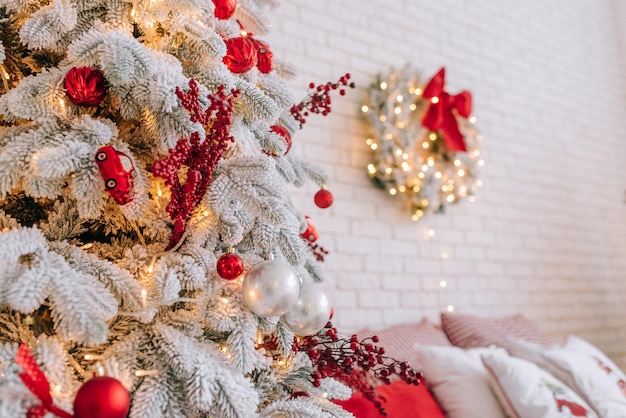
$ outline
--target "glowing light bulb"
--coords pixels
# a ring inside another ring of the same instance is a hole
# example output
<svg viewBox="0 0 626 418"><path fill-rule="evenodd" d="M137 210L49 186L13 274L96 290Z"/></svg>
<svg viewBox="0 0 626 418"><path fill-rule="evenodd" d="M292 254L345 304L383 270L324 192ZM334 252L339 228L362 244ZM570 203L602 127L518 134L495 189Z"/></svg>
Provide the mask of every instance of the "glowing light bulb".
<svg viewBox="0 0 626 418"><path fill-rule="evenodd" d="M474 157L478 157L480 155L480 151L478 150L474 150L471 155Z"/></svg>
<svg viewBox="0 0 626 418"><path fill-rule="evenodd" d="M377 145L376 143L372 143L370 146L372 150L376 150L378 146Z"/></svg>
<svg viewBox="0 0 626 418"><path fill-rule="evenodd" d="M142 303L142 307L145 309L147 306L147 291L146 289L142 289L141 293Z"/></svg>
<svg viewBox="0 0 626 418"><path fill-rule="evenodd" d="M422 89L420 88L416 88L415 91L415 95L419 95L418 96L422 94Z"/></svg>
<svg viewBox="0 0 626 418"><path fill-rule="evenodd" d="M398 188L398 190L402 193L406 191L406 186L402 185L401 184Z"/></svg>
<svg viewBox="0 0 626 418"><path fill-rule="evenodd" d="M431 133L429 134L429 138L431 141L435 141L437 138L437 134L435 133Z"/></svg>
<svg viewBox="0 0 626 418"><path fill-rule="evenodd" d="M422 165L421 170L425 172L426 171L430 168L429 167L427 164L423 164L425 165Z"/></svg>
<svg viewBox="0 0 626 418"><path fill-rule="evenodd" d="M440 100L439 97L435 96L436 97L432 97L431 100L432 103L435 104L439 103Z"/></svg>
<svg viewBox="0 0 626 418"><path fill-rule="evenodd" d="M463 169L459 169L457 172L457 173L459 177L463 177L465 175L465 171Z"/></svg>
<svg viewBox="0 0 626 418"><path fill-rule="evenodd" d="M423 141L422 146L424 149L428 149L430 145L428 142L424 142Z"/></svg>
<svg viewBox="0 0 626 418"><path fill-rule="evenodd" d="M385 172L386 174L390 174L392 173L392 169L391 167L387 167L386 169L385 167Z"/></svg>
<svg viewBox="0 0 626 418"><path fill-rule="evenodd" d="M409 156L408 153L403 153L402 156L402 158L406 160L406 158L407 160Z"/></svg>
<svg viewBox="0 0 626 418"><path fill-rule="evenodd" d="M475 203L476 201L476 197L474 196L470 196L469 198L469 202L471 203Z"/></svg>
<svg viewBox="0 0 626 418"><path fill-rule="evenodd" d="M429 229L427 232L427 236L430 237L434 237L436 233L434 229Z"/></svg>
<svg viewBox="0 0 626 418"><path fill-rule="evenodd" d="M367 105L363 105L361 108L361 110L364 114L365 113L369 111L369 107Z"/></svg>
<svg viewBox="0 0 626 418"><path fill-rule="evenodd" d="M394 109L394 113L397 115L401 113L401 108L399 107L395 107Z"/></svg>
<svg viewBox="0 0 626 418"><path fill-rule="evenodd" d="M403 96L400 94L398 94L396 98L396 101L401 103L402 101L403 103Z"/></svg>
<svg viewBox="0 0 626 418"><path fill-rule="evenodd" d="M473 124L476 123L477 120L475 116L471 116L468 120L469 120L469 122Z"/></svg>
<svg viewBox="0 0 626 418"><path fill-rule="evenodd" d="M223 304L227 304L229 303L229 299L224 297L222 299L221 297L221 301Z"/></svg>
<svg viewBox="0 0 626 418"><path fill-rule="evenodd" d="M434 159L431 157L429 157L427 161L428 166L430 167L434 166Z"/></svg>
<svg viewBox="0 0 626 418"><path fill-rule="evenodd" d="M453 305L448 305L446 309L449 312L453 312L455 308L454 307Z"/></svg>
<svg viewBox="0 0 626 418"><path fill-rule="evenodd" d="M374 142L373 139L369 138L367 139L366 139L365 143L369 146Z"/></svg>
<svg viewBox="0 0 626 418"><path fill-rule="evenodd" d="M484 167L485 161L481 159L481 160L478 161L478 165L482 167L483 165Z"/></svg>
<svg viewBox="0 0 626 418"><path fill-rule="evenodd" d="M453 195L448 195L446 199L447 201L451 203L455 201L455 196Z"/></svg>
<svg viewBox="0 0 626 418"><path fill-rule="evenodd" d="M388 133L385 135L385 139L388 140L389 140L393 139L393 135L392 133Z"/></svg>
<svg viewBox="0 0 626 418"><path fill-rule="evenodd" d="M441 280L439 284L441 285L439 286L443 288L447 287L447 282L445 280Z"/></svg>
<svg viewBox="0 0 626 418"><path fill-rule="evenodd" d="M424 172L420 172L419 171L418 176L420 179L424 179L425 177L425 176Z"/></svg>
<svg viewBox="0 0 626 418"><path fill-rule="evenodd" d="M367 169L368 167L368 171L370 174L374 174L376 171L376 169L374 165L372 164L368 164Z"/></svg>
<svg viewBox="0 0 626 418"><path fill-rule="evenodd" d="M380 88L381 90L385 90L388 86L388 84L387 83L383 81L383 82L380 83Z"/></svg>
<svg viewBox="0 0 626 418"><path fill-rule="evenodd" d="M455 165L453 166L459 167L461 165L461 161L457 159L455 159L453 164Z"/></svg>
<svg viewBox="0 0 626 418"><path fill-rule="evenodd" d="M243 37L247 37L248 35L247 31L243 30L242 31L241 29L240 34Z"/></svg>
<svg viewBox="0 0 626 418"><path fill-rule="evenodd" d="M411 104L409 107L409 108L411 111L415 111L417 107L415 104Z"/></svg>
<svg viewBox="0 0 626 418"><path fill-rule="evenodd" d="M397 190L395 188L391 188L389 191L390 195L395 195L397 194Z"/></svg>
<svg viewBox="0 0 626 418"><path fill-rule="evenodd" d="M382 115L379 117L380 121L385 122L387 119L388 118L384 115Z"/></svg>
<svg viewBox="0 0 626 418"><path fill-rule="evenodd" d="M403 152L402 149L397 149L395 152L396 155L398 156L402 155Z"/></svg>
<svg viewBox="0 0 626 418"><path fill-rule="evenodd" d="M412 220L414 221L418 221L420 218L420 216L416 214L413 214L412 216Z"/></svg>

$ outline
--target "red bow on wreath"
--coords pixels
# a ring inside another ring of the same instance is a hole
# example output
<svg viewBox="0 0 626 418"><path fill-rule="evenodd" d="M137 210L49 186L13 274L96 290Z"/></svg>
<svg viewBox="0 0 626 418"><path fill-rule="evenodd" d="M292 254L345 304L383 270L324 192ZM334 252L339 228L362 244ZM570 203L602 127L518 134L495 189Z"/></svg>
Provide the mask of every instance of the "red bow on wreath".
<svg viewBox="0 0 626 418"><path fill-rule="evenodd" d="M39 367L27 344L22 343L19 348L15 359L16 363L23 368L23 372L19 376L22 381L25 385L35 396L41 400L42 405L31 406L27 412L27 418L43 418L49 411L61 418L72 418L72 415L61 409L54 404L50 391L50 386L43 372Z"/></svg>
<svg viewBox="0 0 626 418"><path fill-rule="evenodd" d="M432 100L421 122L422 126L434 131L440 130L445 144L449 151L467 151L462 134L459 129L457 122L455 113L465 118L470 116L472 107L471 100L471 93L465 90L456 95L452 96L444 90L445 72L445 68L442 67L433 77L428 83L424 89L423 98Z"/></svg>

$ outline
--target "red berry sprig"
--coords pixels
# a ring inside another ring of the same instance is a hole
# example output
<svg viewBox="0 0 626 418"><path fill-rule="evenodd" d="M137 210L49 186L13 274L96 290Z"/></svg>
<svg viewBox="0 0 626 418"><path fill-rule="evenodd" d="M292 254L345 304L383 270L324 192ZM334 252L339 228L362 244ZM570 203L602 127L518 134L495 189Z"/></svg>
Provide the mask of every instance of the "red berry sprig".
<svg viewBox="0 0 626 418"><path fill-rule="evenodd" d="M309 84L309 95L298 104L293 105L290 111L292 116L299 124L300 128L306 123L306 119L311 113L318 114L325 116L331 112L331 98L330 93L334 90L338 90L341 97L347 93L344 87L354 88L355 84L349 81L351 76L348 72L335 83L329 82L315 86L314 82Z"/></svg>
<svg viewBox="0 0 626 418"><path fill-rule="evenodd" d="M293 346L294 351L306 352L313 364L311 379L314 386L319 387L323 378L329 377L336 378L352 388L362 393L364 397L374 404L382 415L386 415L383 405L384 399L378 394L368 378L372 377L386 384L391 384L391 377L395 375L408 384L419 385L422 378L422 374L413 369L406 361L401 362L386 356L384 348L375 345L379 340L377 335L360 341L356 333L349 338L339 338L336 328L329 321L325 328L316 335L295 340Z"/></svg>
<svg viewBox="0 0 626 418"><path fill-rule="evenodd" d="M230 134L230 128L233 112L233 100L239 95L239 90L233 90L227 95L223 86L219 86L214 94L208 94L208 106L205 111L200 109L199 91L197 82L191 78L189 85L189 92L185 93L177 86L176 93L182 105L190 114L191 121L200 123L205 128L205 137L203 141L198 132L194 132L190 138L184 138L179 140L174 148L169 150L169 156L153 163L152 167L154 176L163 178L171 190L171 199L167 206L166 210L174 222L173 231L168 243L167 250L173 248L181 238L186 228L186 223L194 209L203 197L212 180L212 173L227 147L229 142L234 142L234 138ZM183 165L187 167L186 183L180 184L179 171Z"/></svg>

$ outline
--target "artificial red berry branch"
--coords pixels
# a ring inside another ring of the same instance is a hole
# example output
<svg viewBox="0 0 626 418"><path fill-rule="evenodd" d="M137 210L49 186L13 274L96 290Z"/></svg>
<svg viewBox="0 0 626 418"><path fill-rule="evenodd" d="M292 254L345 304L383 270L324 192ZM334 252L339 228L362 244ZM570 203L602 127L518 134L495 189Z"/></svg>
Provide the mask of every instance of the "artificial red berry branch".
<svg viewBox="0 0 626 418"><path fill-rule="evenodd" d="M325 249L325 248L320 245L311 242L307 242L310 250L319 262L324 262L324 257L330 253Z"/></svg>
<svg viewBox="0 0 626 418"><path fill-rule="evenodd" d="M348 72L335 83L329 82L315 86L314 82L309 84L309 95L298 104L293 105L290 111L292 116L299 124L300 129L306 123L306 119L311 113L318 114L325 116L329 114L331 110L331 98L330 94L332 90L338 90L341 96L345 95L346 91L344 87L354 88L355 84L349 81L351 76Z"/></svg>
<svg viewBox="0 0 626 418"><path fill-rule="evenodd" d="M182 236L192 212L203 197L212 180L212 174L229 143L235 141L229 131L233 113L233 100L239 95L239 90L231 90L230 95L226 94L223 86L219 86L214 94L208 94L208 106L205 111L200 108L199 91L197 82L191 78L189 85L189 92L185 93L177 86L176 93L182 105L190 114L191 121L200 123L205 128L205 137L203 141L198 132L194 132L189 138L180 139L174 148L169 150L169 156L153 163L152 167L154 176L163 178L171 191L171 198L166 210L174 222L173 230L166 249L170 249L176 245ZM182 168L186 167L186 178L185 183L181 184L180 176Z"/></svg>
<svg viewBox="0 0 626 418"><path fill-rule="evenodd" d="M363 396L375 405L382 415L386 415L383 405L384 398L378 394L368 378L370 376L386 384L391 384L391 377L395 375L408 384L419 385L423 375L409 366L407 362L401 362L386 356L384 348L375 345L379 340L377 336L360 340L356 334L348 338L339 338L336 328L329 321L325 328L316 335L311 337L305 337L299 340L295 339L293 346L294 351L306 352L313 364L313 370L311 377L313 385L318 387L322 378L331 377L341 381L355 390L361 392Z"/></svg>

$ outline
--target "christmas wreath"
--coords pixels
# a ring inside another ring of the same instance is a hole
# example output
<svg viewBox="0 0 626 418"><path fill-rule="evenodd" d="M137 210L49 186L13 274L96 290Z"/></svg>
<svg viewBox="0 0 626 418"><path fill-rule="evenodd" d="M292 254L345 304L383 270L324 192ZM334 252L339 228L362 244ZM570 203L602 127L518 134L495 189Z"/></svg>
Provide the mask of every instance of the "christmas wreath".
<svg viewBox="0 0 626 418"><path fill-rule="evenodd" d="M367 99L361 109L372 130L372 135L365 142L374 152L374 161L367 166L368 173L374 184L405 203L411 212L413 220L417 221L427 213L442 213L446 205L454 204L465 198L475 202L475 192L482 182L476 178L478 168L484 164L479 148L482 139L475 126L475 117L471 116L472 106L470 93L466 90L454 95L445 91L445 69L441 68L430 80L424 81L416 71L407 65L401 70L378 76L368 89Z"/></svg>

